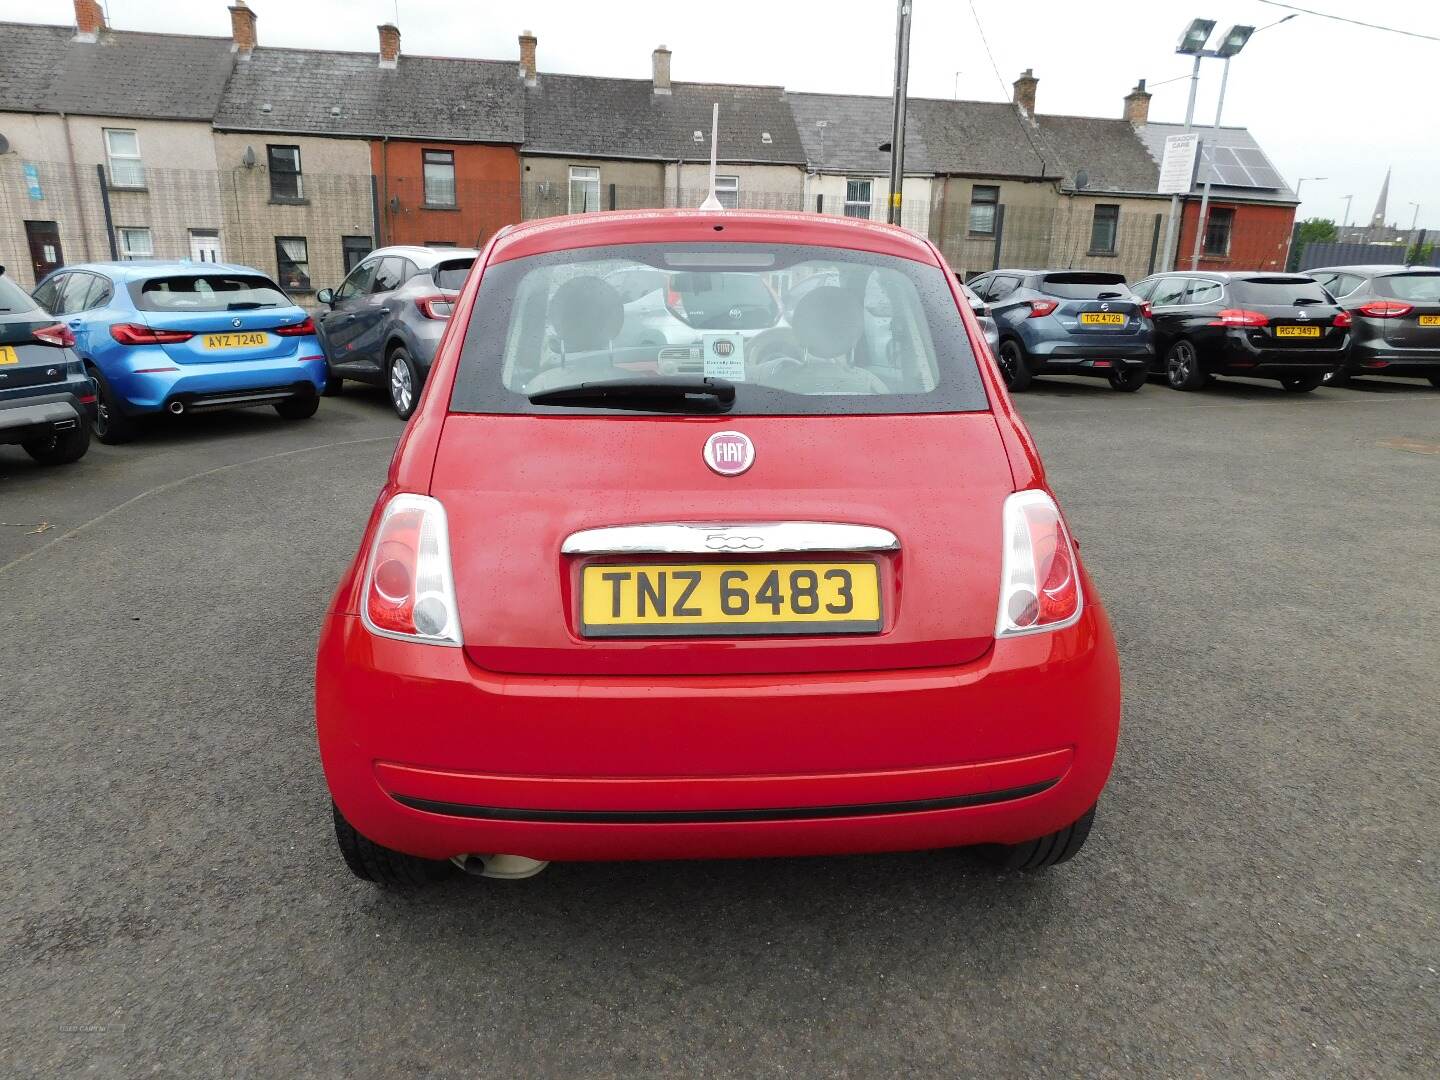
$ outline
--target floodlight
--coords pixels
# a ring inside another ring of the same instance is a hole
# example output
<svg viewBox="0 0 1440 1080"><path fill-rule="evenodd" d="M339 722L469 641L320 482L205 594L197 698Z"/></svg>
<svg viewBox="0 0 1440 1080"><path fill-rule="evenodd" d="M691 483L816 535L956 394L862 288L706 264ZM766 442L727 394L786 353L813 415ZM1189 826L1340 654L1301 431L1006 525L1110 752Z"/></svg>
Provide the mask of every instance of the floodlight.
<svg viewBox="0 0 1440 1080"><path fill-rule="evenodd" d="M1198 19L1193 19L1182 35L1176 49L1177 53L1192 55L1199 55L1203 53L1205 45L1216 24L1214 20Z"/></svg>

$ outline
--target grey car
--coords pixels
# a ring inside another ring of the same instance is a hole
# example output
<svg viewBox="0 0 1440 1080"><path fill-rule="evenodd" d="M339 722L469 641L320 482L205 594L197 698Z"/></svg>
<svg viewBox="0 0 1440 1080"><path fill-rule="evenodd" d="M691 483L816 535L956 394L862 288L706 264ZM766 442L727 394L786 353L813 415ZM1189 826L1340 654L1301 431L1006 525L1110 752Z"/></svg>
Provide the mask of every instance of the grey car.
<svg viewBox="0 0 1440 1080"><path fill-rule="evenodd" d="M1304 272L1324 287L1352 317L1351 343L1346 362L1325 379L1332 386L1346 385L1353 376L1385 376L1426 379L1440 389L1440 268L1388 264L1315 268Z"/></svg>
<svg viewBox="0 0 1440 1080"><path fill-rule="evenodd" d="M386 387L396 414L406 420L412 414L457 297L478 252L461 248L395 246L378 249L363 259L336 289L321 289L316 298L329 309L316 319L318 334L328 364L327 396L339 393L344 379Z"/></svg>

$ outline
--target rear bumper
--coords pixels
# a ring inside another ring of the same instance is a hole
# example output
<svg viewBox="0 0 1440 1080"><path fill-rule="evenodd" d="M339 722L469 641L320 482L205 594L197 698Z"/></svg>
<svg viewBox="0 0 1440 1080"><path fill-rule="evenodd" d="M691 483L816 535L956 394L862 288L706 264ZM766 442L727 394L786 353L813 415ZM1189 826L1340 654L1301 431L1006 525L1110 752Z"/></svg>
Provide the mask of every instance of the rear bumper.
<svg viewBox="0 0 1440 1080"><path fill-rule="evenodd" d="M0 443L17 444L75 428L86 422L90 410L72 392L0 400Z"/></svg>
<svg viewBox="0 0 1440 1080"><path fill-rule="evenodd" d="M183 365L151 357L128 362L121 370L104 372L124 412L135 414L160 411L176 400L188 402L228 395L283 390L282 397L293 396L307 383L316 395L324 388L327 367L317 344L311 349L301 351L301 359L289 357ZM169 368L165 370L135 372L136 367Z"/></svg>
<svg viewBox="0 0 1440 1080"><path fill-rule="evenodd" d="M1154 360L1154 349L1147 336L1143 338L1114 339L1078 344L1070 343L1042 342L1031 348L1027 348L1027 352L1036 370L1082 369L1092 367L1095 360L1110 361L1116 366L1135 366L1148 365Z"/></svg>
<svg viewBox="0 0 1440 1080"><path fill-rule="evenodd" d="M1440 349L1403 349L1390 346L1381 339L1354 343L1345 365L1346 370L1357 373L1417 377L1440 372Z"/></svg>
<svg viewBox="0 0 1440 1080"><path fill-rule="evenodd" d="M1339 344L1327 347L1302 348L1294 347L1277 349L1258 347L1251 342L1244 331L1228 331L1220 337L1212 354L1212 366L1214 371L1262 377L1275 377L1336 370L1344 362L1348 347L1348 336Z"/></svg>
<svg viewBox="0 0 1440 1080"><path fill-rule="evenodd" d="M579 677L496 675L477 668L458 650L376 638L353 616L331 614L322 634L317 673L317 725L326 777L339 809L361 833L386 846L431 858L498 852L561 860L741 857L902 850L1028 840L1069 825L1094 804L1110 772L1118 730L1120 681L1108 625L1091 591L1086 613L1075 627L1054 634L1003 641L974 663L939 669L781 676Z"/></svg>

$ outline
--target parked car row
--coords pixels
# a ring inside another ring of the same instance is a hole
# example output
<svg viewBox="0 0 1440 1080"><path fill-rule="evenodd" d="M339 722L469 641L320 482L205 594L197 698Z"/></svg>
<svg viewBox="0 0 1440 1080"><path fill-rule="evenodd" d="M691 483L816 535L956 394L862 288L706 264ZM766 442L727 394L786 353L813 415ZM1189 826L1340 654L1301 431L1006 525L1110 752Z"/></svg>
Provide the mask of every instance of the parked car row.
<svg viewBox="0 0 1440 1080"><path fill-rule="evenodd" d="M47 276L29 296L0 270L0 443L21 445L38 462L59 464L80 459L93 436L110 445L132 440L145 417L270 405L286 420L314 416L321 395L338 393L344 379L387 386L394 411L403 419L412 413L460 287L478 253L458 248L383 248L366 257L336 290L324 289L316 297L328 309L318 323L266 275L248 266L209 263L140 261L68 265Z"/></svg>
<svg viewBox="0 0 1440 1080"><path fill-rule="evenodd" d="M1037 374L1104 376L1116 390L1131 392L1141 389L1151 376L1162 376L1174 390L1195 390L1217 376L1275 379L1288 391L1307 392L1326 382L1341 386L1356 374L1424 377L1440 388L1440 269L1393 266L1332 267L1300 273L1177 271L1152 275L1130 286L1120 274L1062 270L998 270L973 279L968 286L985 304L999 334L994 356L1010 389L1023 391Z"/></svg>

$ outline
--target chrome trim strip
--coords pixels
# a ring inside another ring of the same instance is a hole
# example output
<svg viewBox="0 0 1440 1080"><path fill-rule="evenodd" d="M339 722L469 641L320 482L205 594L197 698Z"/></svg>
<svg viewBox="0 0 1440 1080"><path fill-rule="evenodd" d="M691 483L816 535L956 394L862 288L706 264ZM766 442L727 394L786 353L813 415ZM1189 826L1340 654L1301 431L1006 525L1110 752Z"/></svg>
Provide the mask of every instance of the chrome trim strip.
<svg viewBox="0 0 1440 1080"><path fill-rule="evenodd" d="M785 521L756 523L661 523L603 527L571 533L562 544L563 554L724 554L805 552L810 551L889 551L900 549L899 539L891 531L874 526L822 522Z"/></svg>

